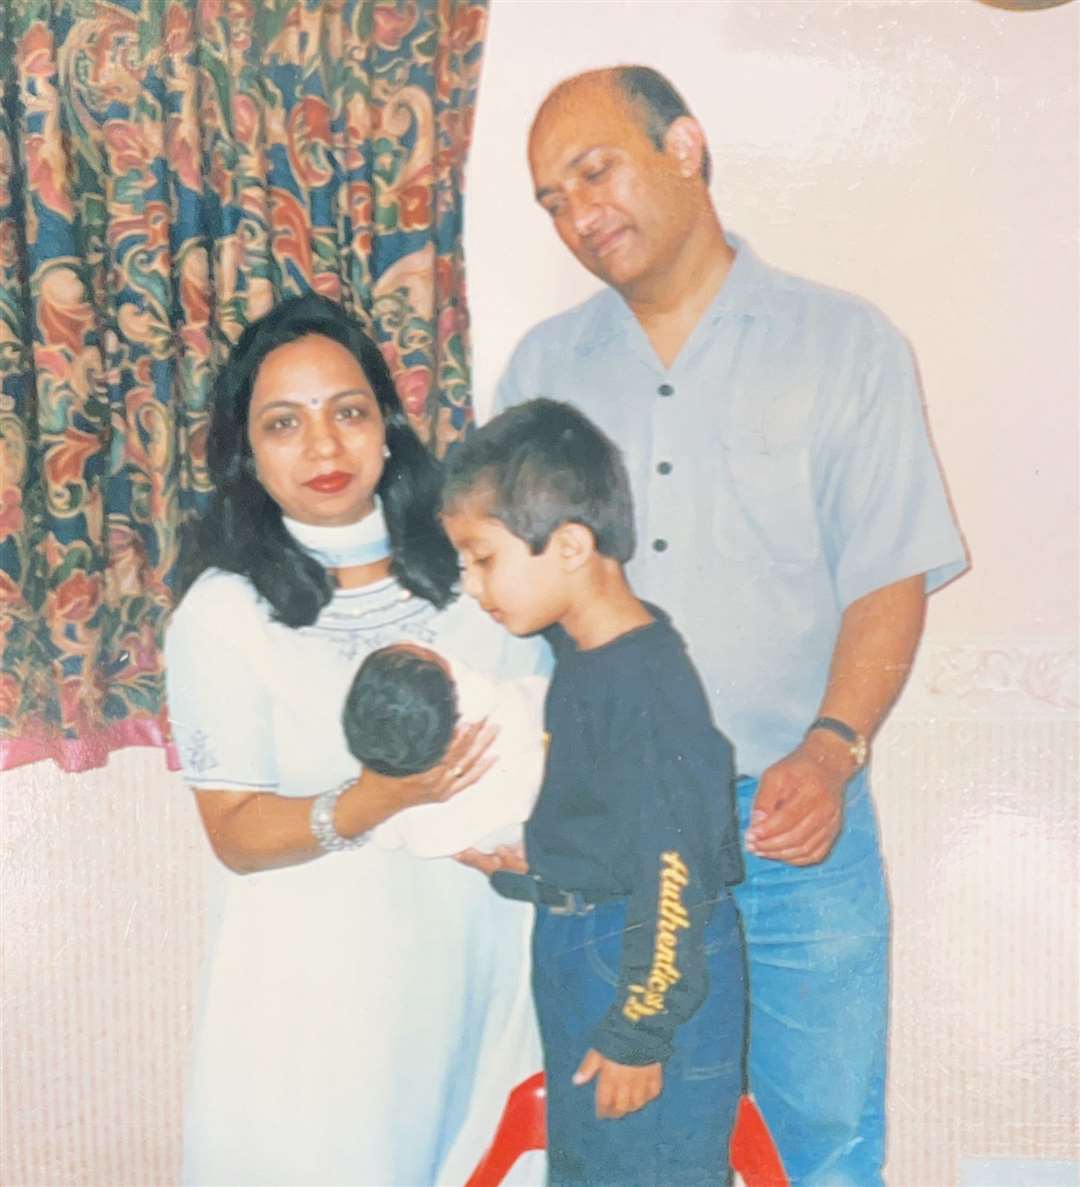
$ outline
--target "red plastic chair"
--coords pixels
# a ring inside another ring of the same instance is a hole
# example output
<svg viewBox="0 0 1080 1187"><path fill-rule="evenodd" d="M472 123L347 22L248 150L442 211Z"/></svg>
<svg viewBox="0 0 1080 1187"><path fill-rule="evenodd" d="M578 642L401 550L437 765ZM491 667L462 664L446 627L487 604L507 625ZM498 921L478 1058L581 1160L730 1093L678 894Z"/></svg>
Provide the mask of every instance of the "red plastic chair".
<svg viewBox="0 0 1080 1187"><path fill-rule="evenodd" d="M465 1187L498 1187L520 1155L531 1150L543 1149L546 1144L545 1102L546 1094L543 1072L534 1075L514 1088L509 1096L492 1143L468 1181ZM747 1187L788 1187L788 1180L765 1123L753 1101L745 1095L740 1101L730 1147L730 1163Z"/></svg>
<svg viewBox="0 0 1080 1187"><path fill-rule="evenodd" d="M480 1161L465 1187L498 1187L520 1155L528 1151L545 1149L546 1143L546 1092L543 1072L538 1072L514 1088L509 1096L491 1145Z"/></svg>
<svg viewBox="0 0 1080 1187"><path fill-rule="evenodd" d="M747 1187L789 1187L789 1182L767 1126L754 1101L748 1096L743 1096L740 1100L729 1149L731 1166L740 1175Z"/></svg>

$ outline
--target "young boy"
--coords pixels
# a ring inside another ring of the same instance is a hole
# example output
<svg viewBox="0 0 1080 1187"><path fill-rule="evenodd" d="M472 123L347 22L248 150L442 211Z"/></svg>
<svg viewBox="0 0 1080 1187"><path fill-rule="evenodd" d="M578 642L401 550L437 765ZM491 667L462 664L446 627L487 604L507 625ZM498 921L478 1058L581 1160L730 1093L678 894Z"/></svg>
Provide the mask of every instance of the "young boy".
<svg viewBox="0 0 1080 1187"><path fill-rule="evenodd" d="M539 790L544 760L542 704L548 681L539 675L498 682L434 651L412 643L399 643L371 651L359 668L346 697L342 723L350 751L362 764L388 776L401 777L425 771L443 758L459 721L486 720L498 729L495 764L470 787L446 801L408 808L374 828L371 841L385 849L405 848L417 857L448 857L470 847L485 851L521 839L521 825L528 817Z"/></svg>
<svg viewBox="0 0 1080 1187"><path fill-rule="evenodd" d="M678 1185L730 1183L727 1148L741 1086L745 993L741 931L727 886L742 877L734 808L731 746L712 724L705 694L679 637L662 611L635 598L622 570L634 547L632 505L626 473L615 445L569 405L538 399L506 411L460 446L447 467L442 520L463 562L463 587L497 620L518 636L545 630L554 650L555 668L545 707L549 746L541 793L524 832L527 861L507 862L491 878L500 893L536 903L533 983L547 1074L549 1182L553 1184Z"/></svg>

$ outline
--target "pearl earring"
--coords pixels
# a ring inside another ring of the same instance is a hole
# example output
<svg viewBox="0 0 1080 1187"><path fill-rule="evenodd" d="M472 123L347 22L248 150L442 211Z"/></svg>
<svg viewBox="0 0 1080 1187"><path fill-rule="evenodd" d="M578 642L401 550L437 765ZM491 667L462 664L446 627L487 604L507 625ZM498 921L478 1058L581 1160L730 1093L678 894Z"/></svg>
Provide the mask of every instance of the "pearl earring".
<svg viewBox="0 0 1080 1187"><path fill-rule="evenodd" d="M388 445L384 443L383 450L383 455L384 459L389 459L391 455L390 449Z"/></svg>

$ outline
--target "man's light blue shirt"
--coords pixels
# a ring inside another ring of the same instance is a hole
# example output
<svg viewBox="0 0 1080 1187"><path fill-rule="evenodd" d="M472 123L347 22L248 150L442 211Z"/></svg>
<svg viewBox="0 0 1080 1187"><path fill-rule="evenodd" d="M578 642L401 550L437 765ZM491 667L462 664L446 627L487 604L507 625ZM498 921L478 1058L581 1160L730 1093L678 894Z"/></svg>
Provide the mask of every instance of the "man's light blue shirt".
<svg viewBox="0 0 1080 1187"><path fill-rule="evenodd" d="M878 311L861 299L783 273L763 263L740 239L728 237L737 254L727 279L671 367L665 369L626 303L611 288L532 329L519 345L499 386L496 410L540 395L579 406L621 446L634 493L637 551L627 570L636 593L663 606L686 638L711 700L717 724L734 742L739 773L756 776L798 744L820 703L842 614L853 600L896 581L924 572L929 592L963 571L967 561L927 432L911 351L900 334Z"/></svg>

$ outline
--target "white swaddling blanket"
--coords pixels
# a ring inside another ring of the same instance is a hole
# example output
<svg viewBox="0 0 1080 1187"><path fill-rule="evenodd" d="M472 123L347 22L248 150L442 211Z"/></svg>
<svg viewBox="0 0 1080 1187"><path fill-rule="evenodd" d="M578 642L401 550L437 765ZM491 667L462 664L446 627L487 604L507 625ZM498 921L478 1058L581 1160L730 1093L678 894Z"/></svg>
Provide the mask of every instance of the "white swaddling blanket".
<svg viewBox="0 0 1080 1187"><path fill-rule="evenodd" d="M535 675L500 681L487 676L446 656L456 687L460 723L469 724L485 718L499 729L490 751L497 756L495 764L477 782L446 801L405 809L373 829L372 841L384 849L404 848L415 856L429 858L450 856L470 847L490 852L496 845L519 841L538 794L544 766L543 708L548 679Z"/></svg>

